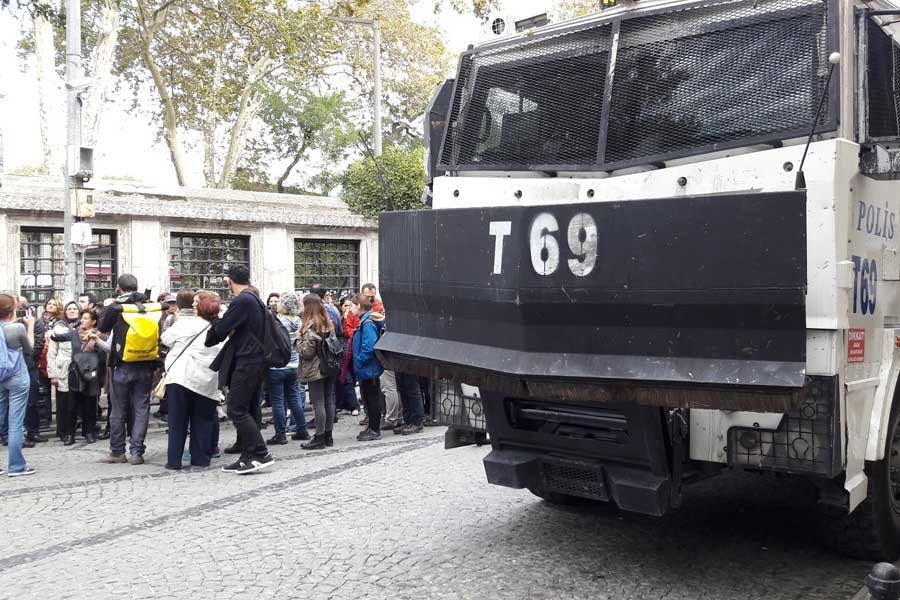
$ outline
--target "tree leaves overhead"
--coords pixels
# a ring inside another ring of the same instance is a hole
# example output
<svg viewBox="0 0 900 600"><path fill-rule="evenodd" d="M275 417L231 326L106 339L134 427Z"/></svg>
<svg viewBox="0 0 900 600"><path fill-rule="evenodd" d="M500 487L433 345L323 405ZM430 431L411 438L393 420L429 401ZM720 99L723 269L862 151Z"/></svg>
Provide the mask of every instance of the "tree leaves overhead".
<svg viewBox="0 0 900 600"><path fill-rule="evenodd" d="M477 17L486 22L491 12L499 9L501 4L500 0L433 0L433 8L435 13L440 13L448 3L452 9L461 14L472 14Z"/></svg>

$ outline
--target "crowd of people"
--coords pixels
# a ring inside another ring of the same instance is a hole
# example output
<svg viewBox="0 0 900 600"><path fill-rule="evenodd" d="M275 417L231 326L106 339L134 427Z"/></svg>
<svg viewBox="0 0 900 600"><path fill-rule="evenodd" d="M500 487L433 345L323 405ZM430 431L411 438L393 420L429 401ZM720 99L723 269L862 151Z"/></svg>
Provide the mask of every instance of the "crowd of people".
<svg viewBox="0 0 900 600"><path fill-rule="evenodd" d="M269 446L299 441L304 450L317 450L334 445L333 429L340 412L355 418L364 410L358 442L379 440L385 428L406 436L423 431L429 385L415 376L396 373L396 396L383 392L394 387L394 375L385 372L374 349L385 328L386 314L374 284L365 284L359 294L346 294L336 301L323 285L313 285L308 293L272 293L264 304L244 265L228 268L225 279L232 297L227 306L215 291L186 289L159 294L155 303L139 290L136 276L124 273L117 281L117 296L101 304L88 292L65 304L56 298L47 299L39 318L24 297L0 292L0 442L9 447L8 477L34 474L22 450L49 441L40 432L39 390L52 388L56 409L56 435L66 447L77 443L78 432L88 445L108 438L109 451L100 462L143 465L152 399L160 401L156 416L168 422L167 469L182 469L184 460L197 467L208 467L222 452L219 445L220 421L227 417L234 425L237 440L223 452L237 457L221 470L245 475L274 465ZM264 440L262 410L264 398L271 404L274 436ZM98 424L103 415L100 399L105 390L107 397L106 427L102 432ZM279 338L290 342L281 359L273 349ZM308 394L315 415L308 423L303 409Z"/></svg>

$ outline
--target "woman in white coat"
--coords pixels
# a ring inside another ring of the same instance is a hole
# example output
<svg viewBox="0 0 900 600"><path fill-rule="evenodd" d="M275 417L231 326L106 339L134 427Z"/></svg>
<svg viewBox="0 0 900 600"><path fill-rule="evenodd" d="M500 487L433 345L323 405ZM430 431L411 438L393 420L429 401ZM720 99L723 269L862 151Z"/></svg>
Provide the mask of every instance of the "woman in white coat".
<svg viewBox="0 0 900 600"><path fill-rule="evenodd" d="M71 344L68 340L68 334L71 329L77 327L80 321L80 308L78 304L71 301L65 305L63 318L55 322L48 338L47 365L47 373L51 384L56 392L56 400L57 436L65 442L75 435L75 430L70 431L70 425L68 415L70 414L68 381L72 352ZM58 336L62 341L55 341L53 335Z"/></svg>
<svg viewBox="0 0 900 600"><path fill-rule="evenodd" d="M182 468L182 456L187 435L190 430L190 461L193 466L208 467L218 441L218 415L216 409L221 393L218 388L218 374L208 368L221 349L221 345L206 347L204 343L210 321L218 317L221 303L219 296L213 292L201 291L195 294L191 289L184 289L177 292L176 303L179 310L174 314L174 322L161 336L161 344L169 348L165 361L166 395L168 406L168 448L166 468L176 470ZM194 315L186 311L192 306Z"/></svg>

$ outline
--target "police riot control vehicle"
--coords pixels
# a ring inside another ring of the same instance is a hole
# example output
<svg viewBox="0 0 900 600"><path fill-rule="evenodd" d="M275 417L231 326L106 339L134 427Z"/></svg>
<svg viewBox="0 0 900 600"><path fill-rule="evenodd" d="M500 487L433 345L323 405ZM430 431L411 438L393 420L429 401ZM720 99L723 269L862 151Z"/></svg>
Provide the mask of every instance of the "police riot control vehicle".
<svg viewBox="0 0 900 600"><path fill-rule="evenodd" d="M679 507L684 487L731 467L806 476L817 488L825 535L839 550L858 557L897 559L900 554L900 27L900 4L886 1L822 0L646 0L628 2L585 18L539 27L472 47L462 55L453 85L444 92L446 126L432 143L433 209L381 215L380 279L391 321L376 349L387 367L437 380L439 410L457 410L467 419L485 418L492 448L483 461L489 483L528 490L552 503L582 498L614 503L624 510L659 516ZM445 118L435 110L432 125Z"/></svg>

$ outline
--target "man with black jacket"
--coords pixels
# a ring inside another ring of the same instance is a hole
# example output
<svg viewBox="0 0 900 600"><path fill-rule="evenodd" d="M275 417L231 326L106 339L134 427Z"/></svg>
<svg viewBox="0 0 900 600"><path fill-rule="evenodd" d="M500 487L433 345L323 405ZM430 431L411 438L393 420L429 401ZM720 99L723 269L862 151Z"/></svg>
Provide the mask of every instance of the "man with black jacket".
<svg viewBox="0 0 900 600"><path fill-rule="evenodd" d="M251 473L271 466L274 462L253 416L252 402L258 402L261 384L268 371L263 358L262 338L265 330L266 309L259 297L250 290L250 274L246 266L236 265L229 268L226 273L226 281L234 297L231 301L223 317L213 322L207 334L205 346L213 346L227 339L227 343L214 363L218 367L220 385L227 387L227 412L237 431L237 444L240 448L240 458L231 465L223 467L222 471L240 474Z"/></svg>
<svg viewBox="0 0 900 600"><path fill-rule="evenodd" d="M154 360L129 362L123 362L122 357L129 325L122 319L123 304L146 303L146 296L139 292L137 278L131 274L124 274L118 278L117 290L120 295L101 315L98 326L101 333L112 333L108 364L112 370L110 396L110 453L100 462L111 463L129 463L133 465L143 464L145 448L144 442L148 426L153 374L158 361ZM126 422L129 405L133 416L130 450L130 457L126 458Z"/></svg>

